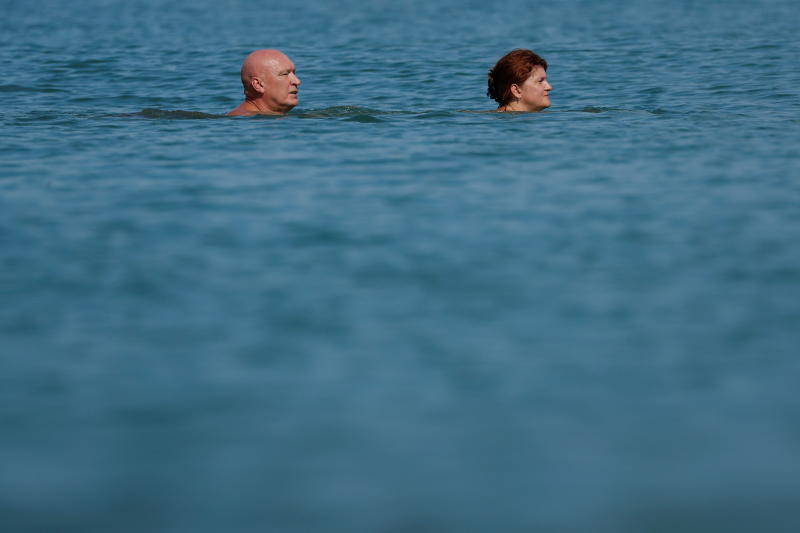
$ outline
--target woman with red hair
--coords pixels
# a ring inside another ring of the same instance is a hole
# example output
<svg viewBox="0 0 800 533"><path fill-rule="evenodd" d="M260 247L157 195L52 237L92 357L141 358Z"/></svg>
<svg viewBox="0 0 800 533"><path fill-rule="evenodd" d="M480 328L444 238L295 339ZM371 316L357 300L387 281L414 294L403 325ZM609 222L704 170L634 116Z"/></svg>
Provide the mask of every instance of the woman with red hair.
<svg viewBox="0 0 800 533"><path fill-rule="evenodd" d="M487 95L498 103L497 112L535 112L543 110L551 105L549 96L552 86L548 83L546 74L547 62L532 51L524 49L515 49L502 57L488 73L488 86Z"/></svg>

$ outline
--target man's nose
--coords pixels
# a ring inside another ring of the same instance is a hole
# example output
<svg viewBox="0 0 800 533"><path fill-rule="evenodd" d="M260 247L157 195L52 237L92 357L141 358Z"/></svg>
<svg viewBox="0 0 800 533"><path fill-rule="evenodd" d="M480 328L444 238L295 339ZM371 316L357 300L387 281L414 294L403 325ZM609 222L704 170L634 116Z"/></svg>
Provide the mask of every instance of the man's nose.
<svg viewBox="0 0 800 533"><path fill-rule="evenodd" d="M301 80L299 78L296 74L292 73L293 82L294 84L299 86L301 84Z"/></svg>

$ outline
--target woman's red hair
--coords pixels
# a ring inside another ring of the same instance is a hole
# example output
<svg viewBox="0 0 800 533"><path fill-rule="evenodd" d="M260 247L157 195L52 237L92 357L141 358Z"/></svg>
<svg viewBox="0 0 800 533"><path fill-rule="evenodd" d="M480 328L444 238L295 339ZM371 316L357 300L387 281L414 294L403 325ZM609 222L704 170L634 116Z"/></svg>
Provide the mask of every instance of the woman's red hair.
<svg viewBox="0 0 800 533"><path fill-rule="evenodd" d="M548 67L545 60L530 50L524 49L515 49L503 56L488 73L488 84L487 95L494 100L501 106L506 105L512 101L511 86L515 84L522 85L528 78L535 67L540 66L546 71Z"/></svg>

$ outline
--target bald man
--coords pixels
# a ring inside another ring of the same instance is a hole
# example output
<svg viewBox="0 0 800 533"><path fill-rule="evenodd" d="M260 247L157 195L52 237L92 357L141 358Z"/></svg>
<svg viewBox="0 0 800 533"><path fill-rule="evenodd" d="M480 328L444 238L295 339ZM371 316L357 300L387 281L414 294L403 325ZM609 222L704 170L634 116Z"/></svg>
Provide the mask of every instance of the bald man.
<svg viewBox="0 0 800 533"><path fill-rule="evenodd" d="M233 116L250 116L260 114L278 115L287 113L298 104L298 88L301 83L300 79L296 76L295 65L286 55L277 50L264 49L252 52L244 61L241 70L241 79L244 89L245 101L227 114Z"/></svg>

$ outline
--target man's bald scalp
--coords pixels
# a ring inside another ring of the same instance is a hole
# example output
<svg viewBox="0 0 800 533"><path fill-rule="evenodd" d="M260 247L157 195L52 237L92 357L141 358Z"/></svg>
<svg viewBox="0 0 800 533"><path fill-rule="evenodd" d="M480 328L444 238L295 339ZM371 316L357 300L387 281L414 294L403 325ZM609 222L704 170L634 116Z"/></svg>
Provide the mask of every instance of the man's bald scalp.
<svg viewBox="0 0 800 533"><path fill-rule="evenodd" d="M279 61L284 58L288 60L287 56L278 50L270 49L261 49L250 53L244 61L240 73L244 87L246 92L249 84L253 78L262 74L264 70L270 63Z"/></svg>

